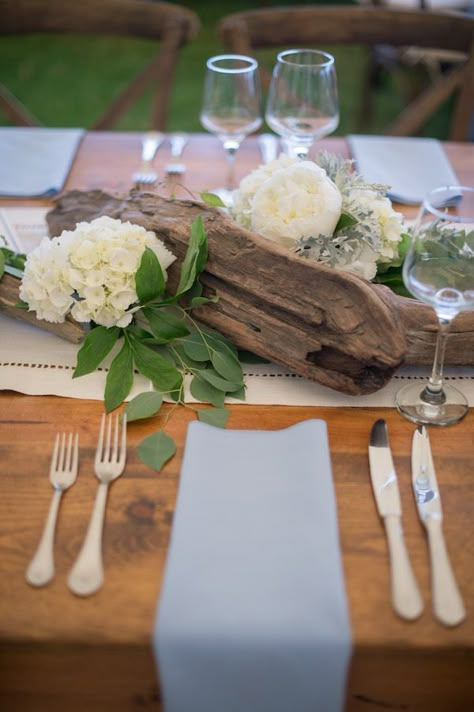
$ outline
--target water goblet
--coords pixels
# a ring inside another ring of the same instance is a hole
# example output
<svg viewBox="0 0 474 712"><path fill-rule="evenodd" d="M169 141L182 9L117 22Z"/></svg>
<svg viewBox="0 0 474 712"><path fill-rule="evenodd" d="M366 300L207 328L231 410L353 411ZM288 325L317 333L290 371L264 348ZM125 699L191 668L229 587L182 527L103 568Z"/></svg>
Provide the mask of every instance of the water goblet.
<svg viewBox="0 0 474 712"><path fill-rule="evenodd" d="M443 426L453 424L461 420L468 411L468 403L465 397L458 389L443 381L443 372L445 349L451 322L459 312L474 309L474 187L462 186L449 186L435 189L425 198L414 227L411 241L403 266L403 280L408 290L417 298L435 309L439 325L431 376L424 387L415 382L404 387L396 394L396 404L399 412L413 422Z"/></svg>
<svg viewBox="0 0 474 712"><path fill-rule="evenodd" d="M339 109L335 61L332 55L322 51L309 49L293 49L280 52L273 70L267 101L265 118L268 125L281 136L287 152L305 159L314 141L330 134L336 129L339 123Z"/></svg>
<svg viewBox="0 0 474 712"><path fill-rule="evenodd" d="M229 54L211 57L207 61L200 121L204 128L218 137L222 143L227 158L228 170L225 187L213 191L229 206L232 200L232 191L236 188L234 176L234 166L236 153L245 137L257 130L262 125L262 106L260 82L257 61L250 57Z"/></svg>

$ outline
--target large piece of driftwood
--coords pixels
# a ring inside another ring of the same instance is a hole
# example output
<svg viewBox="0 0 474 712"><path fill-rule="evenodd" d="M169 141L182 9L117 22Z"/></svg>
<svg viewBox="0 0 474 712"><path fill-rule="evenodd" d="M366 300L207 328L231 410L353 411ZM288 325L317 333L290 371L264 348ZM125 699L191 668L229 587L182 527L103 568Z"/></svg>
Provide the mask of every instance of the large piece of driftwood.
<svg viewBox="0 0 474 712"><path fill-rule="evenodd" d="M201 279L207 292L217 294L219 301L195 311L201 320L230 337L235 344L285 366L296 373L345 393L360 394L374 392L383 386L402 362L423 364L432 362L436 328L436 321L429 308L415 301L398 297L382 285L375 285L353 275L328 268L290 253L286 249L240 227L223 211L194 201L168 200L154 194L135 192L126 196L113 196L101 191L72 191L60 197L47 217L51 235L58 235L64 229L73 229L77 222L106 214L136 223L154 231L179 258L169 271L170 288L175 288L179 274L179 264L186 251L192 222L198 215L202 216L209 241L209 259ZM474 339L474 317L466 313L453 331L448 357L450 363L471 364Z"/></svg>

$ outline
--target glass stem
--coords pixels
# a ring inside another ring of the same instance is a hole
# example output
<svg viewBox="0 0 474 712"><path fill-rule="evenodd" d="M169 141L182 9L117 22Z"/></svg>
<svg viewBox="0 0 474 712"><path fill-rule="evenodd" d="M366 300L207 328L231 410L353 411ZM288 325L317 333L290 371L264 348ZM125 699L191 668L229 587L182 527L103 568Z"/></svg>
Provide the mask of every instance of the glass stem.
<svg viewBox="0 0 474 712"><path fill-rule="evenodd" d="M226 190L231 191L235 190L235 174L234 176L235 159L236 153L240 145L234 141L226 141L224 144L224 149L226 154L227 162L227 167Z"/></svg>
<svg viewBox="0 0 474 712"><path fill-rule="evenodd" d="M422 395L423 400L435 404L439 404L445 402L445 395L443 389L443 375L444 361L447 339L449 334L451 319L439 318L439 324L433 366L431 375Z"/></svg>

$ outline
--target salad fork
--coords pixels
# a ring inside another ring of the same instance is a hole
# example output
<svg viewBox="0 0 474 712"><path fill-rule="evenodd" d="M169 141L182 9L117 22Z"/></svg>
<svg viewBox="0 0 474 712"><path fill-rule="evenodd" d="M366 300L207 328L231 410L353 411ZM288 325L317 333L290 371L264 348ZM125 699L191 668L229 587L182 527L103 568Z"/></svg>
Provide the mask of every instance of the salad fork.
<svg viewBox="0 0 474 712"><path fill-rule="evenodd" d="M152 167L152 162L156 152L164 140L164 134L157 132L147 132L142 140L142 154L141 156L142 162L140 170L132 174L132 179L137 188L141 185L151 185L155 183L157 179L157 174Z"/></svg>
<svg viewBox="0 0 474 712"><path fill-rule="evenodd" d="M105 413L102 418L99 437L94 464L95 473L99 481L95 502L87 532L82 548L68 578L68 585L71 591L78 595L83 596L91 595L101 588L104 578L102 555L102 537L104 517L109 484L123 473L126 460L126 414L123 415L121 431L119 436L119 416L111 416L107 419ZM114 422L112 433L112 420Z"/></svg>
<svg viewBox="0 0 474 712"><path fill-rule="evenodd" d="M34 586L42 586L48 583L53 579L55 571L53 547L57 516L62 495L64 491L73 485L76 479L78 470L78 434L72 435L71 432L67 438L65 432L56 436L51 462L49 478L54 491L47 518L38 547L26 571L25 577L28 583Z"/></svg>

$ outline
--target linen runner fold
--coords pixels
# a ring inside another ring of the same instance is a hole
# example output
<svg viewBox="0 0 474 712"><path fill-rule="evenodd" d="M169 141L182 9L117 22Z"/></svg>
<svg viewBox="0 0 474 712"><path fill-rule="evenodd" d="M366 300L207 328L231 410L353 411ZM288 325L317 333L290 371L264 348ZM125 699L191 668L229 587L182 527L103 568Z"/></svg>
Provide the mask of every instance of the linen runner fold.
<svg viewBox="0 0 474 712"><path fill-rule="evenodd" d="M249 712L312 712L319 710L343 710L347 671L351 653L351 635L339 541L336 507L325 421L311 419L279 431L224 430L195 421L188 428L176 510L153 638L153 643L166 712Z"/></svg>

